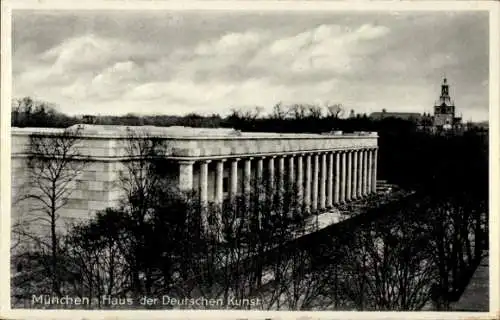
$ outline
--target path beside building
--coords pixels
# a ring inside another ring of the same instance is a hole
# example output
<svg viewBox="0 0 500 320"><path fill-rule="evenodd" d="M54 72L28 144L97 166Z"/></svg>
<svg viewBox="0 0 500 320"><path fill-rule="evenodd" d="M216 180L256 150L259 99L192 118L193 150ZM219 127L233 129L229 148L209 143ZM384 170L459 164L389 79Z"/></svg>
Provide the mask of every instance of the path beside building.
<svg viewBox="0 0 500 320"><path fill-rule="evenodd" d="M458 301L452 305L452 311L476 311L487 312L489 309L489 253L482 260L479 266L478 266L467 287Z"/></svg>

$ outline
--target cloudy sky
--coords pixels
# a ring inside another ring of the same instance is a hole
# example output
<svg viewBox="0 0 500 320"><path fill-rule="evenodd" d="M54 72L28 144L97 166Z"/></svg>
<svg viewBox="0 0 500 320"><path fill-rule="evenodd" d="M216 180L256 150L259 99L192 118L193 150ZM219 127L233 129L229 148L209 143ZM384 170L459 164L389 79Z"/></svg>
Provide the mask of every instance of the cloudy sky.
<svg viewBox="0 0 500 320"><path fill-rule="evenodd" d="M341 103L348 109L369 113L384 108L391 111L431 112L434 101L438 98L443 75L447 76L451 86L450 90L458 110L466 120L486 120L488 116L488 13L429 13L291 12L143 11L125 12L107 11L53 12L13 11L13 97L30 96L57 104L59 110L71 114L106 114L147 113L172 114L226 112L232 108L259 106L269 109L276 103Z"/></svg>

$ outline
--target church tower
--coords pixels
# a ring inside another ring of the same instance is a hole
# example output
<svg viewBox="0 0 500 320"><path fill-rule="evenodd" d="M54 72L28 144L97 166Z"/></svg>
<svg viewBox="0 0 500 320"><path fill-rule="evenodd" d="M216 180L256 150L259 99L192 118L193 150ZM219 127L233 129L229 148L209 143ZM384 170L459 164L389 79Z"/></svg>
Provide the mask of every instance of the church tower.
<svg viewBox="0 0 500 320"><path fill-rule="evenodd" d="M438 101L435 102L434 109L434 127L439 130L440 129L445 129L443 130L452 129L455 125L456 120L455 115L455 106L449 94L449 85L447 82L447 78L445 77L441 86L441 94Z"/></svg>

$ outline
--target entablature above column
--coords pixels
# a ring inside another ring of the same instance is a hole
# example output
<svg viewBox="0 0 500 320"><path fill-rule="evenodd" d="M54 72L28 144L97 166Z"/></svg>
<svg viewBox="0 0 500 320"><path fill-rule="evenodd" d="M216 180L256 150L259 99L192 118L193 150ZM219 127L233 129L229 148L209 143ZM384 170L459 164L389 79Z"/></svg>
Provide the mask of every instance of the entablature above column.
<svg viewBox="0 0 500 320"><path fill-rule="evenodd" d="M240 133L236 135L231 135L223 130L224 136L203 136L208 130L201 130L199 136L176 136L166 135L143 136L136 135L133 139L146 139L151 138L160 139L165 147L161 157L178 161L186 160L193 161L238 158L293 156L308 154L335 152L359 149L377 149L378 137L376 133L366 133L358 132L350 134L338 132L323 134L289 134L267 133ZM133 160L136 156L127 154L127 143L131 143L126 136L121 136L117 134L112 134L101 128L94 133L90 134L92 128L85 127L78 149L83 158L90 157L92 161L122 161ZM20 158L29 156L28 139L31 132L14 129L12 133L12 158ZM196 130L187 128L175 129L140 127L141 130L152 129L154 133L162 131L168 132ZM42 132L40 134L50 134Z"/></svg>

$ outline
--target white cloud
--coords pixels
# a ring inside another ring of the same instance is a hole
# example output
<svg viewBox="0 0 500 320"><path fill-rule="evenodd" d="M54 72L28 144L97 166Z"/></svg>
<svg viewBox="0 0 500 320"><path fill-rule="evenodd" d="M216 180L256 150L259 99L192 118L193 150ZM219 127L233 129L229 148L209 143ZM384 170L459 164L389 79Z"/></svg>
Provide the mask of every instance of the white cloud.
<svg viewBox="0 0 500 320"><path fill-rule="evenodd" d="M52 66L54 71L58 73L62 73L80 70L93 67L106 65L115 53L125 49L125 46L115 40L101 38L90 34L68 40L42 54L41 59L47 61L54 61Z"/></svg>
<svg viewBox="0 0 500 320"><path fill-rule="evenodd" d="M364 39L368 40L377 39L388 34L390 30L389 29L388 27L382 26L376 26L369 24L364 24L355 31L353 38L358 39Z"/></svg>
<svg viewBox="0 0 500 320"><path fill-rule="evenodd" d="M86 34L84 35L66 39L56 46L48 50L41 53L32 60L30 68L19 74L14 80L27 84L35 86L45 83L71 85L77 81L91 81L100 75L109 79L110 81L111 73L116 72L123 74L126 72L133 72L133 70L124 70L123 68L133 68L133 61L130 61L131 57L147 57L156 56L157 50L154 45L144 45L138 46L125 40L103 37L92 34Z"/></svg>
<svg viewBox="0 0 500 320"><path fill-rule="evenodd" d="M308 85L287 86L282 84L273 83L266 79L249 79L236 84L220 81L209 83L196 83L189 81L155 82L141 85L128 92L123 98L124 106L141 102L151 104L156 102L156 106L183 105L186 110L201 112L205 110L222 111L232 107L247 106L260 106L269 107L280 101L284 103L311 103L312 96L316 100L325 102L332 99L335 92L335 81L329 81L318 83L312 88ZM154 110L161 110L160 106Z"/></svg>
<svg viewBox="0 0 500 320"><path fill-rule="evenodd" d="M165 96L165 84L161 82L152 82L150 83L142 84L134 88L130 91L125 94L123 98L136 101L147 100L157 99Z"/></svg>
<svg viewBox="0 0 500 320"><path fill-rule="evenodd" d="M140 72L140 68L132 61L122 61L114 63L112 66L106 68L100 73L92 78L89 83L83 84L88 87L88 94L94 96L98 99L114 99L121 96L134 87L138 82L136 78L138 72Z"/></svg>
<svg viewBox="0 0 500 320"><path fill-rule="evenodd" d="M370 41L384 36L390 31L385 27L381 27L369 25L364 25L354 30L335 25L321 25L313 29L303 32L296 35L274 41L270 46L263 48L250 64L263 67L267 63L273 62L273 68L282 67L283 71L301 74L312 74L326 71L343 74L352 73L359 69L361 57L372 53L380 48L378 44Z"/></svg>
<svg viewBox="0 0 500 320"><path fill-rule="evenodd" d="M122 81L127 78L131 76L131 75L137 67L133 61L122 61L116 63L110 67L106 68L103 72L93 78L92 82L98 84L102 84L106 83L108 84L112 83L116 81Z"/></svg>
<svg viewBox="0 0 500 320"><path fill-rule="evenodd" d="M167 102L171 100L178 102L182 102L189 106L198 105L207 105L225 98L236 86L232 84L220 83L216 82L212 83L202 83L198 84L188 80L178 80L180 81L160 82L153 82L139 85L129 92L125 94L124 98L125 100L130 99L136 101L143 101L162 100Z"/></svg>
<svg viewBox="0 0 500 320"><path fill-rule="evenodd" d="M243 33L229 33L224 35L218 39L201 43L194 49L194 53L198 55L236 55L241 54L258 47L266 36L262 33L252 32L247 32Z"/></svg>
<svg viewBox="0 0 500 320"><path fill-rule="evenodd" d="M379 27L365 26L352 30L334 25L320 25L310 30L279 39L266 31L251 31L240 33L229 33L199 43L193 48L175 48L160 59L153 59L140 66L133 61L124 58L124 52L136 52L141 51L127 42L90 35L69 39L56 47L45 52L40 56L45 64L33 73L37 81L48 77L65 78L64 85L60 87L60 95L66 99L83 101L91 100L97 103L120 101L123 108L139 105L182 105L191 110L200 111L207 108L219 109L242 105L271 106L280 101L287 103L307 103L334 99L340 94L335 88L337 82L333 79L310 82L295 82L294 77L303 75L312 76L329 71L337 73L355 72L356 55L363 43L385 34ZM23 74L24 80L29 80L29 74ZM377 49L373 46L364 53Z"/></svg>
<svg viewBox="0 0 500 320"><path fill-rule="evenodd" d="M99 99L111 99L123 96L134 100L163 98L183 101L187 104L192 105L223 99L232 92L256 100L255 91L263 91L257 84L263 83L274 90L268 94L281 100L290 96L290 92L284 93L281 87L268 84L269 78L284 83L294 78L293 73L311 76L328 71L339 73L355 72L354 63L359 46L367 39L379 37L384 34L379 27L363 26L355 30L351 30L334 25L321 25L310 30L284 38L272 38L272 34L265 31L250 31L239 33L226 33L217 38L202 41L193 48L176 48L167 53L160 59L153 59L139 67L134 61L127 60L127 56L155 50L151 48L139 48L128 42L89 34L68 39L55 47L44 52L40 56L41 65L35 68L18 76L22 82L34 85L55 79L62 84L61 95L77 99L92 98Z"/></svg>
<svg viewBox="0 0 500 320"><path fill-rule="evenodd" d="M450 67L456 64L457 62L456 58L454 54L450 52L451 53L439 53L431 54L429 58L429 68L437 69L445 67Z"/></svg>
<svg viewBox="0 0 500 320"><path fill-rule="evenodd" d="M62 87L61 90L61 95L64 97L77 100L84 99L88 96L89 92L88 87L81 80L70 85Z"/></svg>

